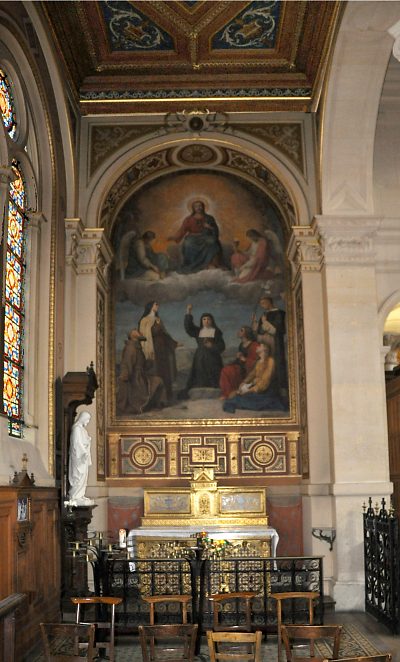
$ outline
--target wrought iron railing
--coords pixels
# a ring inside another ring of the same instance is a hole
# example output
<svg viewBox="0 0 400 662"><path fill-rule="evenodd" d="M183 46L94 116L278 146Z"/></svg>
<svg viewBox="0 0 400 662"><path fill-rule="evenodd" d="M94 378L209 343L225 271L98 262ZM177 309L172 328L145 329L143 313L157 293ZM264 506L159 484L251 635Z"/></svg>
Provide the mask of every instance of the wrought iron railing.
<svg viewBox="0 0 400 662"><path fill-rule="evenodd" d="M276 630L276 605L270 594L276 592L316 590L321 594L315 608L315 623L323 623L323 557L221 558L212 559L193 558L133 559L111 559L107 564L107 572L102 581L104 594L123 597L123 601L117 612L117 626L120 631L134 631L138 625L149 622L148 606L142 597L160 594L192 594L192 621L198 623L203 630L212 625L212 605L207 596L219 592L252 591L257 593L253 606L253 623L266 632ZM307 620L307 604L301 600L284 602L284 617L287 622L303 622ZM179 622L179 605L165 603L158 606L159 622L168 623ZM244 622L244 606L237 602L237 607L221 615L227 624L240 624Z"/></svg>
<svg viewBox="0 0 400 662"><path fill-rule="evenodd" d="M399 530L398 520L392 508L386 509L386 501L382 498L381 507L377 504L373 507L371 498L369 498L369 506L364 508L364 556L365 578L365 605L366 611L374 616L388 627L392 633L399 633L400 629L399 594L400 587Z"/></svg>

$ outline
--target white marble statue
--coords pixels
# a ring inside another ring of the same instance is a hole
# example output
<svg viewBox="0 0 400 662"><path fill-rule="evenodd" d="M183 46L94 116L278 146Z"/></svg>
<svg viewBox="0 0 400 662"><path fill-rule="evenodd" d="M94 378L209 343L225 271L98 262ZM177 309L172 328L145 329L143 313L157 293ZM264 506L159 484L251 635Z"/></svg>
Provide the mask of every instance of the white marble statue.
<svg viewBox="0 0 400 662"><path fill-rule="evenodd" d="M86 411L82 411L78 415L71 429L69 456L69 469L68 476L70 485L68 499L69 497L68 505L74 506L93 505L94 501L85 496L85 491L87 486L89 466L92 464L91 457L91 439L86 428L92 416Z"/></svg>

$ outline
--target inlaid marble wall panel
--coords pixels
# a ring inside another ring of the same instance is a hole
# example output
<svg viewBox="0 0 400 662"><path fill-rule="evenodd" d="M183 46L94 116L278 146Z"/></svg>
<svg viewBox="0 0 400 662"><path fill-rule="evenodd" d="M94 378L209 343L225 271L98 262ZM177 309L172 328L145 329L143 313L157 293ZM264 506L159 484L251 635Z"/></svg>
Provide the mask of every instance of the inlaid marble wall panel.
<svg viewBox="0 0 400 662"><path fill-rule="evenodd" d="M300 441L298 431L284 433L245 433L208 434L203 432L195 434L145 434L113 433L108 436L109 457L108 478L113 479L140 479L144 485L146 480L173 478L186 480L192 476L194 468L202 466L213 468L216 478L264 478L268 476L299 476L301 472L300 463Z"/></svg>

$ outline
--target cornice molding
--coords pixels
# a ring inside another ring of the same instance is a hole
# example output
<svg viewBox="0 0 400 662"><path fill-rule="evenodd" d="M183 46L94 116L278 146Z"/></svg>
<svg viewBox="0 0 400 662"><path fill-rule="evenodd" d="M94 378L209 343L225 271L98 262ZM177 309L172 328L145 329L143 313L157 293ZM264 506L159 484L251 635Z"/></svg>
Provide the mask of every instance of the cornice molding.
<svg viewBox="0 0 400 662"><path fill-rule="evenodd" d="M370 265L375 264L376 256L375 239L381 223L381 219L377 217L365 216L338 217L334 216L316 216L313 220L312 227L319 236L319 242L321 246L325 265Z"/></svg>

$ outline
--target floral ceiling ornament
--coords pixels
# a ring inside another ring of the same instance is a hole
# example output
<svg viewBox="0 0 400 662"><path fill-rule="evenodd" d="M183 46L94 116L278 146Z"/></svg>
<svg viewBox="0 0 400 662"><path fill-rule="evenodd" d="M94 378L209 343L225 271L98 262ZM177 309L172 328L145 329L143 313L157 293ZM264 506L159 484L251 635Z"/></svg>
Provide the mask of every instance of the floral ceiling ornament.
<svg viewBox="0 0 400 662"><path fill-rule="evenodd" d="M227 127L227 115L222 112L211 112L207 109L202 110L193 110L188 112L185 110L178 112L168 113L165 118L164 128L167 132L176 131L186 131L198 136L202 132L212 130L225 131Z"/></svg>

